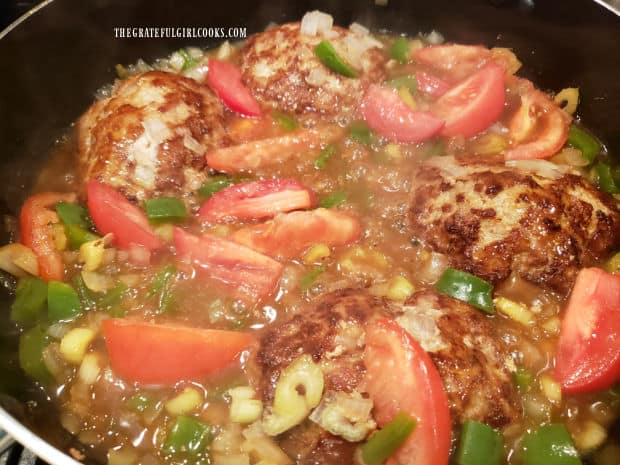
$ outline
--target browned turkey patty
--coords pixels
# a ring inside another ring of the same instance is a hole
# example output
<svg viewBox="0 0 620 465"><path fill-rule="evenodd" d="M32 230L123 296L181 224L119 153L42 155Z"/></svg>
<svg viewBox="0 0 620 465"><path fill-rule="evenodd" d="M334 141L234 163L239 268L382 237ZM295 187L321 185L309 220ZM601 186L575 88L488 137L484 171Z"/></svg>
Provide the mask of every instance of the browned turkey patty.
<svg viewBox="0 0 620 465"><path fill-rule="evenodd" d="M301 32L300 23L289 23L252 36L246 42L240 53L241 67L244 82L260 101L274 108L299 113L311 112L332 116L350 117L357 106L365 90L370 83L380 82L385 78L384 65L386 61L385 54L375 39L338 27L332 27L328 38L322 35L310 36ZM325 39L329 40L341 57L345 57L358 73L358 78L349 78L331 71L317 58L314 49L318 43Z"/></svg>
<svg viewBox="0 0 620 465"><path fill-rule="evenodd" d="M437 157L421 165L412 178L412 189L410 223L413 236L451 259L454 266L472 273L493 283L503 280L513 272L527 280L565 294L569 292L579 269L594 264L620 243L620 215L617 202L609 195L599 191L580 175L565 168L542 160L520 161L509 165L502 162L487 163L474 160Z"/></svg>
<svg viewBox="0 0 620 465"><path fill-rule="evenodd" d="M325 390L350 392L357 389L363 391L364 366L363 361L364 337L364 325L375 318L387 317L396 319L422 346L430 355L438 369L450 400L453 420L457 425L466 419L475 419L499 428L517 421L521 416L519 404L507 366L508 352L487 317L466 304L430 290L418 292L404 305L399 305L371 295L360 289L345 289L322 296L316 306L295 315L289 320L266 331L259 340L259 346L249 361L249 375L267 403L272 401L275 384L281 371L302 354L309 354L322 366L325 376Z"/></svg>
<svg viewBox="0 0 620 465"><path fill-rule="evenodd" d="M195 191L206 180L204 155L207 150L219 144L224 134L223 123L224 109L220 101L208 88L191 79L167 72L153 71L133 76L117 83L110 97L94 103L78 122L79 152L79 178L84 184L92 178L115 187L128 197L140 200L161 194L178 195Z"/></svg>

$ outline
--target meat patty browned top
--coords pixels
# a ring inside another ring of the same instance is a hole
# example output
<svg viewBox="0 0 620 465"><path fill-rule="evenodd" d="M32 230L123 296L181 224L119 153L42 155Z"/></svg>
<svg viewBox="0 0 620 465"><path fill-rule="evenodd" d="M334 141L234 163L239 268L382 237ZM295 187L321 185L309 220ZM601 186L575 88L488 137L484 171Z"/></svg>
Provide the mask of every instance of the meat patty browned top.
<svg viewBox="0 0 620 465"><path fill-rule="evenodd" d="M410 226L413 236L439 252L449 256L454 266L472 273L493 283L503 280L512 272L536 284L567 294L571 289L579 269L594 264L620 243L620 213L617 202L609 195L598 190L579 174L564 167L541 160L510 162L487 162L465 158L437 157L422 164L416 171L412 179Z"/></svg>
<svg viewBox="0 0 620 465"><path fill-rule="evenodd" d="M329 31L312 36L302 33L300 23L290 23L256 34L248 39L241 51L241 67L244 82L260 101L274 108L299 113L312 112L332 116L350 116L357 106L368 84L382 81L385 77L384 66L386 59L379 42L369 36L338 27L332 27ZM316 55L314 49L322 40L329 40L341 57L345 58L357 71L359 77L353 78L346 77L332 71L322 64Z"/></svg>
<svg viewBox="0 0 620 465"><path fill-rule="evenodd" d="M224 134L223 123L224 108L219 99L205 86L191 79L167 72L153 71L132 76L117 83L110 97L94 103L78 122L79 150L79 179L85 183L92 178L115 187L129 198L142 200L157 194L181 195L196 191L206 179L206 163L204 155L206 150L219 144Z"/></svg>

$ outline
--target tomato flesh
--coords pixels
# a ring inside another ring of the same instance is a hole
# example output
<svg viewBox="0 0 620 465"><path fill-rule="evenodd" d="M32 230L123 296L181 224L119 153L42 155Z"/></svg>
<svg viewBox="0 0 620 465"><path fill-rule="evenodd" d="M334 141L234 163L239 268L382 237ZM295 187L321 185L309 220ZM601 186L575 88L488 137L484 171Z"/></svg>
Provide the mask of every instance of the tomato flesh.
<svg viewBox="0 0 620 465"><path fill-rule="evenodd" d="M111 187L96 181L92 180L88 183L87 192L87 201L88 209L95 224L101 234L113 234L113 243L123 249L130 249L136 246L144 247L147 251L151 251L159 248L163 245L161 240L153 231L144 212Z"/></svg>
<svg viewBox="0 0 620 465"><path fill-rule="evenodd" d="M379 426L383 426L393 419L397 413L402 411L417 419L416 429L386 463L394 465L446 465L449 460L451 432L451 425L448 401L439 373L429 357L412 336L392 320L383 319L371 323L366 327L364 361L367 371L365 380L368 392L374 404L374 416Z"/></svg>
<svg viewBox="0 0 620 465"><path fill-rule="evenodd" d="M250 248L275 257L295 258L300 256L304 251L314 244L321 243L332 247L345 245L356 241L360 234L360 225L356 219L344 213L322 208L304 212L295 212L278 216L274 220L261 224L244 227L232 235L233 240Z"/></svg>
<svg viewBox="0 0 620 465"><path fill-rule="evenodd" d="M415 51L413 56L417 62L438 70L454 82L458 82L474 73L491 59L491 52L486 47L480 46L453 44L447 44L424 47Z"/></svg>
<svg viewBox="0 0 620 465"><path fill-rule="evenodd" d="M242 351L246 350L255 340L249 335L239 332L153 324L113 318L102 321L102 328L112 370L118 376L127 381L145 384L172 385L183 380L195 380L214 373L233 363Z"/></svg>
<svg viewBox="0 0 620 465"><path fill-rule="evenodd" d="M431 73L423 71L418 71L415 75L419 91L436 98L440 97L448 91L452 87L449 83L443 79Z"/></svg>
<svg viewBox="0 0 620 465"><path fill-rule="evenodd" d="M579 272L563 317L557 354L555 375L562 385L563 392L570 393L592 392L608 388L620 378L620 275L614 275L597 268L586 268Z"/></svg>
<svg viewBox="0 0 620 465"><path fill-rule="evenodd" d="M197 272L222 284L226 293L247 303L254 303L270 295L275 288L283 270L283 265L269 257L237 243L211 235L205 234L199 237L189 233L180 228L176 227L173 234L176 251L179 256L188 258L196 267Z"/></svg>
<svg viewBox="0 0 620 465"><path fill-rule="evenodd" d="M210 59L207 77L207 83L229 109L246 116L260 116L261 113L259 105L248 89L243 85L241 71L235 66L228 62L214 59Z"/></svg>
<svg viewBox="0 0 620 465"><path fill-rule="evenodd" d="M72 202L76 199L74 194L45 193L35 194L27 199L20 212L20 220L21 242L33 250L37 258L40 277L46 280L54 280L61 281L64 276L64 265L60 253L56 250L51 225L59 222L58 216L53 209L59 201Z"/></svg>
<svg viewBox="0 0 620 465"><path fill-rule="evenodd" d="M444 125L443 121L428 111L419 111L411 109L397 94L390 89L376 85L371 85L367 91L362 101L361 112L368 125L379 134L392 140L406 143L423 141L438 133Z"/></svg>
<svg viewBox="0 0 620 465"><path fill-rule="evenodd" d="M316 205L316 199L313 192L293 179L269 179L238 184L228 187L213 195L200 209L199 216L200 220L213 222L270 218L279 213L310 208Z"/></svg>
<svg viewBox="0 0 620 465"><path fill-rule="evenodd" d="M441 132L444 136L454 136L459 135L470 137L484 130L499 119L504 109L505 99L505 72L502 67L493 63L489 63L483 68L448 91L432 105L431 111L446 122Z"/></svg>

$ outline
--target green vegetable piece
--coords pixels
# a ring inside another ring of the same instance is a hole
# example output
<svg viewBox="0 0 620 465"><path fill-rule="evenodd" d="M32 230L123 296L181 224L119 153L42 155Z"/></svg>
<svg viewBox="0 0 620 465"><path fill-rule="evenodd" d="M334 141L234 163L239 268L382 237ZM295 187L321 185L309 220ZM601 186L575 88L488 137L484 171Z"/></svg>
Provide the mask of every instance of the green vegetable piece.
<svg viewBox="0 0 620 465"><path fill-rule="evenodd" d="M541 427L526 435L522 443L523 451L523 461L524 465L581 465L582 462L576 449L572 441L570 434L564 425L560 424L548 424Z"/></svg>
<svg viewBox="0 0 620 465"><path fill-rule="evenodd" d="M130 397L125 401L125 405L130 409L137 412L142 413L148 409L153 406L154 402L149 396L143 393L139 392Z"/></svg>
<svg viewBox="0 0 620 465"><path fill-rule="evenodd" d="M459 270L448 268L442 275L436 284L436 289L440 292L467 303L478 309L490 314L494 314L492 295L493 289L492 285L481 279L469 273Z"/></svg>
<svg viewBox="0 0 620 465"><path fill-rule="evenodd" d="M167 453L176 454L186 454L194 457L204 452L211 439L211 434L210 427L194 418L189 416L179 416L167 436L164 444L164 448Z"/></svg>
<svg viewBox="0 0 620 465"><path fill-rule="evenodd" d="M115 309L120 303L124 295L127 290L127 286L123 283L119 283L99 297L98 301L98 305L101 309L105 309L109 311Z"/></svg>
<svg viewBox="0 0 620 465"><path fill-rule="evenodd" d="M326 269L326 265L321 265L309 271L303 275L300 281L300 289L303 293L307 292L318 278Z"/></svg>
<svg viewBox="0 0 620 465"><path fill-rule="evenodd" d="M525 393L529 391L533 381L533 375L527 370L521 367L519 367L513 374L513 380L515 384L518 388L521 393Z"/></svg>
<svg viewBox="0 0 620 465"><path fill-rule="evenodd" d="M81 307L86 310L90 310L95 309L96 305L96 296L91 290L87 288L81 275L82 274L76 274L72 280L72 284L76 291L80 300Z"/></svg>
<svg viewBox="0 0 620 465"><path fill-rule="evenodd" d="M198 191L199 195L205 198L209 198L210 197L221 190L233 184L233 182L228 176L222 175L216 175L207 180L203 185Z"/></svg>
<svg viewBox="0 0 620 465"><path fill-rule="evenodd" d="M177 271L175 267L171 265L167 265L157 273L153 279L148 295L150 297L158 296L158 313L165 313L170 310L173 302L172 279L176 274Z"/></svg>
<svg viewBox="0 0 620 465"><path fill-rule="evenodd" d="M365 465L381 465L401 446L413 431L416 425L416 421L410 416L403 412L399 412L394 418L380 430L374 433L361 448L362 457Z"/></svg>
<svg viewBox="0 0 620 465"><path fill-rule="evenodd" d="M32 378L44 384L49 383L52 379L51 375L44 364L42 355L44 350L48 343L48 337L46 332L41 326L36 326L21 335L19 342L19 363L24 372Z"/></svg>
<svg viewBox="0 0 620 465"><path fill-rule="evenodd" d="M16 291L16 296L11 308L11 320L21 325L30 326L37 323L46 304L47 298L47 283L38 277L24 277L19 280Z"/></svg>
<svg viewBox="0 0 620 465"><path fill-rule="evenodd" d="M172 197L160 197L146 200L144 204L146 213L150 221L164 222L167 221L182 221L187 218L188 214L185 204L179 199Z"/></svg>
<svg viewBox="0 0 620 465"><path fill-rule="evenodd" d="M335 191L323 197L319 202L319 207L324 208L333 208L343 203L347 200L347 193L343 191Z"/></svg>
<svg viewBox="0 0 620 465"><path fill-rule="evenodd" d="M457 454L457 465L501 465L503 457L503 437L501 433L486 424L472 420L468 420L464 422L460 438L460 442Z"/></svg>
<svg viewBox="0 0 620 465"><path fill-rule="evenodd" d="M404 64L408 62L410 58L409 48L409 44L407 39L403 37L399 37L393 44L390 50L390 57L398 61L400 64Z"/></svg>
<svg viewBox="0 0 620 465"><path fill-rule="evenodd" d="M82 206L77 204L61 201L56 204L56 211L64 225L76 225L85 229L92 227L92 219L90 218L88 210Z"/></svg>
<svg viewBox="0 0 620 465"><path fill-rule="evenodd" d="M372 132L366 123L361 121L356 121L350 124L349 131L349 137L353 140L368 146L370 146L373 142L374 137Z"/></svg>
<svg viewBox="0 0 620 465"><path fill-rule="evenodd" d="M180 49L178 52L181 57L183 58L184 62L182 67L182 71L184 71L194 67L197 64L195 60L189 54L185 49Z"/></svg>
<svg viewBox="0 0 620 465"><path fill-rule="evenodd" d="M620 181L617 176L613 171L610 165L602 162L599 162L595 167L595 169L598 181L598 185L599 189L611 194L616 194L620 193Z"/></svg>
<svg viewBox="0 0 620 465"><path fill-rule="evenodd" d="M61 322L75 320L81 313L81 306L80 299L76 291L68 284L57 281L48 281L48 288L47 296L48 306L48 317L51 322Z"/></svg>
<svg viewBox="0 0 620 465"><path fill-rule="evenodd" d="M101 237L78 225L72 224L68 225L65 225L65 233L67 237L68 243L70 248L74 250L79 248L84 243L100 239Z"/></svg>
<svg viewBox="0 0 620 465"><path fill-rule="evenodd" d="M590 163L592 163L600 152L602 147L598 140L596 139L587 132L575 125L571 125L568 137L568 144L573 147L581 151L584 158Z"/></svg>
<svg viewBox="0 0 620 465"><path fill-rule="evenodd" d="M299 127L299 123L295 118L290 115L280 111L274 111L273 116L274 120L284 129L288 131L293 131Z"/></svg>
<svg viewBox="0 0 620 465"><path fill-rule="evenodd" d="M354 78L358 75L356 71L339 56L334 48L329 41L323 40L315 48L315 54L324 65L331 70L346 77Z"/></svg>
<svg viewBox="0 0 620 465"><path fill-rule="evenodd" d="M401 76L387 81L387 84L396 89L405 88L412 94L416 92L418 87L417 81L415 77L407 75L405 76Z"/></svg>
<svg viewBox="0 0 620 465"><path fill-rule="evenodd" d="M335 144L329 144L322 150L319 155L315 161L314 166L317 169L324 169L329 161L333 156L336 152L336 148L337 148Z"/></svg>

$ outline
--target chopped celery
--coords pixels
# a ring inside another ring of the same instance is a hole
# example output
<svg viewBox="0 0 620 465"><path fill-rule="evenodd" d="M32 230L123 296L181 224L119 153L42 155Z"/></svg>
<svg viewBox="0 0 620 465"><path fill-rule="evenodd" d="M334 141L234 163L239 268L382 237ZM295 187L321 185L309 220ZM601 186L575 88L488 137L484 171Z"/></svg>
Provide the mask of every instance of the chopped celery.
<svg viewBox="0 0 620 465"><path fill-rule="evenodd" d="M409 47L409 43L407 39L403 37L400 37L393 43L390 52L390 57L396 60L401 64L404 64L408 62L410 58Z"/></svg>
<svg viewBox="0 0 620 465"><path fill-rule="evenodd" d="M175 454L186 454L194 457L204 452L211 439L211 433L209 425L201 422L194 417L186 416L179 416L166 438L164 444L164 448L167 453Z"/></svg>
<svg viewBox="0 0 620 465"><path fill-rule="evenodd" d="M49 281L47 297L48 303L48 317L51 322L59 322L75 320L81 313L81 304L79 296L73 287L65 283L57 281Z"/></svg>
<svg viewBox="0 0 620 465"><path fill-rule="evenodd" d="M233 184L233 180L229 177L225 175L216 175L208 179L198 191L199 195L205 198L209 198L214 194L227 187Z"/></svg>
<svg viewBox="0 0 620 465"><path fill-rule="evenodd" d="M319 155L315 161L314 166L317 169L324 169L329 161L333 156L336 152L336 144L329 144L322 150Z"/></svg>
<svg viewBox="0 0 620 465"><path fill-rule="evenodd" d="M361 452L363 460L365 465L381 465L403 444L416 427L416 420L404 412L399 412L395 417L380 430L374 433L364 445L362 445Z"/></svg>
<svg viewBox="0 0 620 465"><path fill-rule="evenodd" d="M45 384L51 381L51 375L45 365L43 359L43 351L48 343L48 337L46 332L41 326L36 326L21 335L19 342L19 360L21 368L32 378L40 382Z"/></svg>
<svg viewBox="0 0 620 465"><path fill-rule="evenodd" d="M503 458L503 438L501 433L486 424L472 420L466 420L463 425L460 438L460 442L457 454L457 465L477 465L481 464L490 465L500 465Z"/></svg>
<svg viewBox="0 0 620 465"><path fill-rule="evenodd" d="M156 221L160 222L171 221L182 221L187 218L188 214L185 204L180 199L173 197L160 197L146 200L144 205L146 213L150 221Z"/></svg>
<svg viewBox="0 0 620 465"><path fill-rule="evenodd" d="M33 325L37 323L46 304L47 298L47 284L41 279L37 277L24 277L19 280L16 291L16 296L11 308L11 319L15 322L22 325Z"/></svg>
<svg viewBox="0 0 620 465"><path fill-rule="evenodd" d="M324 208L333 208L340 205L346 201L348 196L346 192L342 191L336 191L327 195L320 199L319 203L319 207Z"/></svg>
<svg viewBox="0 0 620 465"><path fill-rule="evenodd" d="M315 47L315 54L324 65L331 70L346 77L354 78L357 77L357 72L340 57L329 41L323 40Z"/></svg>

